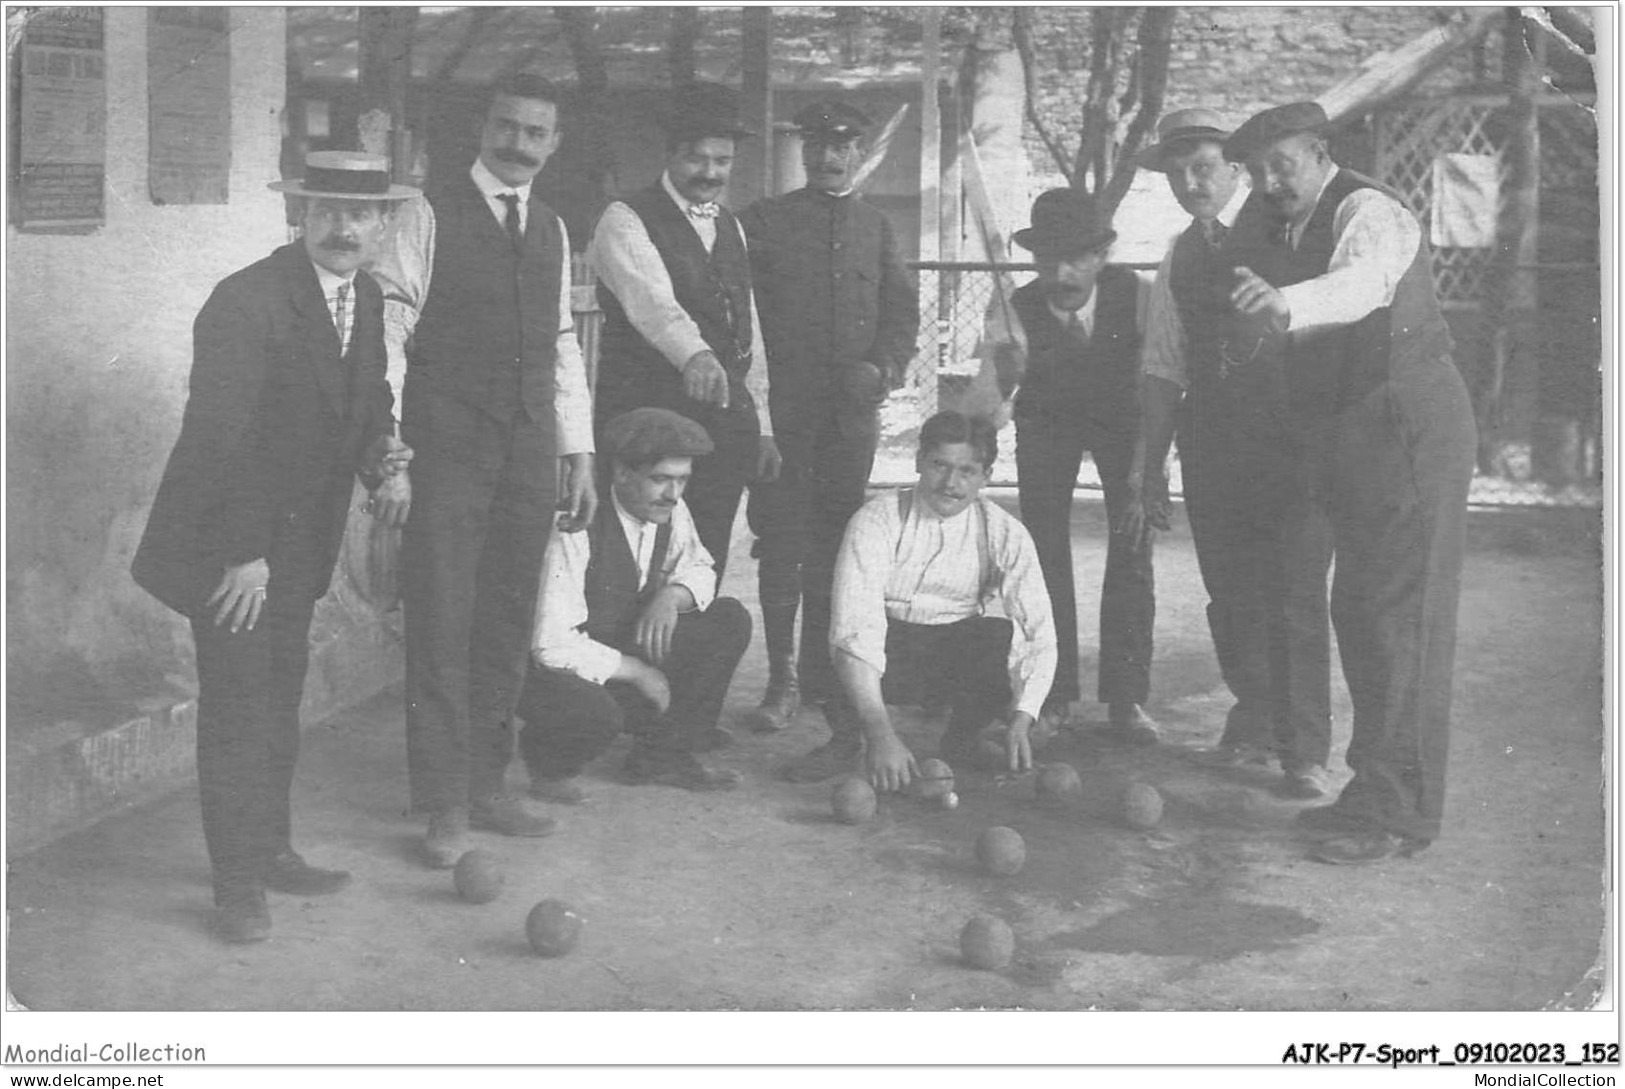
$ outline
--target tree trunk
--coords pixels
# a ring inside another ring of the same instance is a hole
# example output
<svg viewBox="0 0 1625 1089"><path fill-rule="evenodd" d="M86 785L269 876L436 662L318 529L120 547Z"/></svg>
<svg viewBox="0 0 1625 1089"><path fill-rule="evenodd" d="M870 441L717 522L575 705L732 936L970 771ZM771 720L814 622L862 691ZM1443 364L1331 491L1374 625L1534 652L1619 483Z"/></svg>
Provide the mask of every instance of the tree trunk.
<svg viewBox="0 0 1625 1089"><path fill-rule="evenodd" d="M681 87L696 81L696 65L695 50L700 31L700 20L698 8L684 6L671 8L672 18L668 43L668 56L671 83L673 87Z"/></svg>
<svg viewBox="0 0 1625 1089"><path fill-rule="evenodd" d="M596 8L587 8L559 6L553 10L562 27L569 45L577 76L578 86L584 96L595 96L609 89L606 65L596 37L597 21Z"/></svg>
<svg viewBox="0 0 1625 1089"><path fill-rule="evenodd" d="M395 180L404 180L411 167L410 135L407 128L407 96L411 73L412 40L418 17L417 7L361 7L358 12L360 106L363 120L358 134L367 150L389 155Z"/></svg>

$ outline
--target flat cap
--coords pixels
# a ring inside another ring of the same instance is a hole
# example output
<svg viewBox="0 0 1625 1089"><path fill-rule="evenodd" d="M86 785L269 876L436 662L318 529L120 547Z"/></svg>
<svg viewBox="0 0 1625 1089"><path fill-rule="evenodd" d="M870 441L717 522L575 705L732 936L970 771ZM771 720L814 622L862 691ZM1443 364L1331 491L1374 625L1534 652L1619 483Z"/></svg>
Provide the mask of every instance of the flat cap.
<svg viewBox="0 0 1625 1089"><path fill-rule="evenodd" d="M1303 101L1272 108L1256 114L1235 131L1225 143L1224 154L1226 159L1233 162L1245 162L1254 155L1285 137L1309 132L1318 133L1328 128L1328 118L1322 105L1312 101Z"/></svg>
<svg viewBox="0 0 1625 1089"><path fill-rule="evenodd" d="M624 413L614 418L606 425L604 439L610 455L624 464L637 465L672 457L688 457L706 455L713 451L714 445L705 429L694 421L673 411L652 407L641 407Z"/></svg>
<svg viewBox="0 0 1625 1089"><path fill-rule="evenodd" d="M792 118L792 122L804 137L820 137L846 140L860 137L874 124L869 117L854 107L832 99L826 99L814 103L798 111Z"/></svg>
<svg viewBox="0 0 1625 1089"><path fill-rule="evenodd" d="M695 81L677 90L660 116L661 125L671 135L679 138L696 139L718 136L736 138L752 136L755 132L743 123L738 94L725 85L704 81Z"/></svg>
<svg viewBox="0 0 1625 1089"><path fill-rule="evenodd" d="M1223 119L1214 111L1201 108L1188 108L1170 112L1160 119L1157 130L1158 142L1142 151L1136 161L1138 166L1150 170L1161 172L1166 170L1166 158L1184 150L1193 142L1205 140L1223 143L1231 134Z"/></svg>

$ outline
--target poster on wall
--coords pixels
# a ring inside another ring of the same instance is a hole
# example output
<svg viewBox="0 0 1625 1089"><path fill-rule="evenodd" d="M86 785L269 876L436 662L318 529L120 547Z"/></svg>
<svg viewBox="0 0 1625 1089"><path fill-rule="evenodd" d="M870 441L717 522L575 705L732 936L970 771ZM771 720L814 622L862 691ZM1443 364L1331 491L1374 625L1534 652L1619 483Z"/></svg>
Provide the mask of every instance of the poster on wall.
<svg viewBox="0 0 1625 1089"><path fill-rule="evenodd" d="M26 13L22 39L17 122L20 127L12 218L20 229L47 233L79 233L93 230L105 223L106 93L103 9L96 7L37 8Z"/></svg>
<svg viewBox="0 0 1625 1089"><path fill-rule="evenodd" d="M222 7L157 7L149 9L148 40L149 164L149 193L154 204L225 204L228 198L230 161L230 85L229 10Z"/></svg>

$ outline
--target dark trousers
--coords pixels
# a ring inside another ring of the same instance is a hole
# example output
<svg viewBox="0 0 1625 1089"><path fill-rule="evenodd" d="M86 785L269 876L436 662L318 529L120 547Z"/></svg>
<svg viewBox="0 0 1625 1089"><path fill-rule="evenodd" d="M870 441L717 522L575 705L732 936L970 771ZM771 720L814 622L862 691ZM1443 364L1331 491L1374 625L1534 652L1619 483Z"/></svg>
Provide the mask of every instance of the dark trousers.
<svg viewBox="0 0 1625 1089"><path fill-rule="evenodd" d="M1283 450L1248 444L1209 430L1182 444L1186 507L1202 578L1210 600L1207 614L1222 677L1236 698L1221 743L1255 746L1277 752L1284 765L1326 765L1331 748L1330 639L1327 582L1332 553L1331 523L1325 510L1302 485L1299 462Z"/></svg>
<svg viewBox="0 0 1625 1089"><path fill-rule="evenodd" d="M866 406L838 414L830 410L816 429L780 431L776 437L783 463L777 481L751 485L747 516L758 541L759 594L771 652L788 654L791 648L774 646L773 610L788 612L786 637L792 631L796 607L801 607L801 643L799 651L799 680L804 696L813 701L831 698L839 692L828 649L834 567L847 522L864 503L879 431L875 410Z"/></svg>
<svg viewBox="0 0 1625 1089"><path fill-rule="evenodd" d="M727 563L734 523L746 485L755 476L760 446L755 418L741 419L742 412L731 410L726 413L706 414L711 423L707 429L715 447L713 453L694 459L691 477L684 495L698 535L713 559L720 587Z"/></svg>
<svg viewBox="0 0 1625 1089"><path fill-rule="evenodd" d="M586 765L603 753L623 730L632 734L635 748L669 752L681 748L685 739L701 735L717 725L731 680L750 640L752 619L736 598L716 598L708 610L681 614L674 636L670 656L661 669L670 684L671 704L665 716L631 684L617 681L599 684L562 671L538 667L531 669L517 713L526 725L520 736L520 750L533 779L565 778L579 774Z"/></svg>
<svg viewBox="0 0 1625 1089"><path fill-rule="evenodd" d="M297 595L277 594L273 583L256 627L232 633L229 626L214 626L213 610L205 609L192 617L199 684L197 715L197 760L203 828L211 864L216 898L258 888L265 863L290 845L290 792L300 741L299 711L309 659L309 631L315 602Z"/></svg>
<svg viewBox="0 0 1625 1089"><path fill-rule="evenodd" d="M1056 704L1080 699L1077 611L1071 547L1070 520L1074 489L1084 449L1090 449L1099 472L1109 517L1128 501L1127 483L1136 435L1089 429L1081 419L1030 414L1016 417L1019 498L1022 520L1032 536L1051 600L1058 641L1058 665L1049 700ZM1100 611L1098 700L1110 704L1146 704L1149 694L1155 603L1152 545L1109 532Z"/></svg>
<svg viewBox="0 0 1625 1089"><path fill-rule="evenodd" d="M941 625L920 625L897 620L889 620L886 643L887 668L881 682L885 703L921 707L946 702L951 711L947 739L965 743L997 716L1010 710L1013 697L1008 671L1008 657L1014 627L1008 618L976 616Z"/></svg>
<svg viewBox="0 0 1625 1089"><path fill-rule="evenodd" d="M1355 774L1335 804L1348 815L1402 835L1431 840L1439 834L1443 805L1451 707L1451 690L1467 499L1475 460L1476 430L1467 391L1453 363L1447 358L1407 368L1335 417L1328 491L1337 557L1330 608L1355 716L1347 761Z"/></svg>
<svg viewBox="0 0 1625 1089"><path fill-rule="evenodd" d="M412 465L413 505L403 539L408 764L413 808L434 813L499 791L515 745L509 723L525 677L532 620L542 561L555 513L556 471L553 426L537 424L521 413L505 423L435 392L408 394L403 438L417 453Z"/></svg>

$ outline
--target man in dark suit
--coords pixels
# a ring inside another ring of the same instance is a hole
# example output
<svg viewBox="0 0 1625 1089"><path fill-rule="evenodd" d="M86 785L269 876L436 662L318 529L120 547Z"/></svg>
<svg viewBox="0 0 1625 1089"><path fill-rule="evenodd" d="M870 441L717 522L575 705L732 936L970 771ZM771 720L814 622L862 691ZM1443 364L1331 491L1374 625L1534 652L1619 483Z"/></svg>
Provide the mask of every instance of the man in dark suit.
<svg viewBox="0 0 1625 1089"><path fill-rule="evenodd" d="M559 458L570 465L563 504L571 517L590 523L596 506L590 396L570 309L569 245L561 220L536 194L532 181L559 144L558 92L543 78L521 74L494 86L481 126L479 155L471 166L434 188L399 224L391 250L377 265L388 296L391 338L411 336L403 390L402 433L417 452L410 512L403 540L408 765L413 809L428 816L422 851L429 866L449 869L468 847L468 828L531 838L548 834L555 824L503 788L516 747L512 721L527 667L527 646L542 561L556 514Z"/></svg>
<svg viewBox="0 0 1625 1089"><path fill-rule="evenodd" d="M289 794L299 743L298 715L308 660L308 634L315 603L325 592L335 563L357 472L372 488L401 472L412 454L393 439L392 398L386 381L380 290L361 267L381 238L392 202L417 196L417 190L391 185L383 158L343 152L311 153L303 181L271 185L304 201L298 218L304 237L220 282L195 321L190 393L179 437L166 467L132 571L137 583L192 622L199 680L197 757L203 825L211 862L218 933L233 943L264 939L270 930L265 888L306 895L336 892L350 875L309 866L291 847ZM394 522L402 512L390 501L374 512Z"/></svg>
<svg viewBox="0 0 1625 1089"><path fill-rule="evenodd" d="M1070 532L1072 502L1083 451L1091 453L1101 481L1110 527L1100 610L1098 699L1108 705L1110 732L1133 743L1156 743L1158 727L1142 709L1148 697L1155 606L1151 536L1144 527L1139 489L1131 473L1140 436L1138 281L1129 269L1106 264L1116 233L1085 192L1058 188L1041 194L1032 206L1032 225L1015 233L1013 240L1034 253L1039 278L1014 292L1007 306L996 301L990 315L987 350L994 358L1002 394L1013 390L1020 514L1034 539L1050 595L1059 643L1059 662L1043 716L1056 724L1068 718L1080 696L1077 619Z"/></svg>
<svg viewBox="0 0 1625 1089"><path fill-rule="evenodd" d="M758 540L760 598L771 675L755 720L758 730L781 730L794 718L803 692L829 714L841 705L828 647L830 600L835 560L847 521L863 504L878 438L878 408L888 391L901 385L918 336L918 294L903 264L894 228L886 215L855 192L869 118L849 104L826 99L804 108L792 119L800 132L807 185L784 195L759 201L742 214L768 358L774 433L784 461L777 481L752 485L747 515ZM799 764L801 774L824 778L843 768L817 759ZM797 610L803 610L799 677L794 650Z"/></svg>

